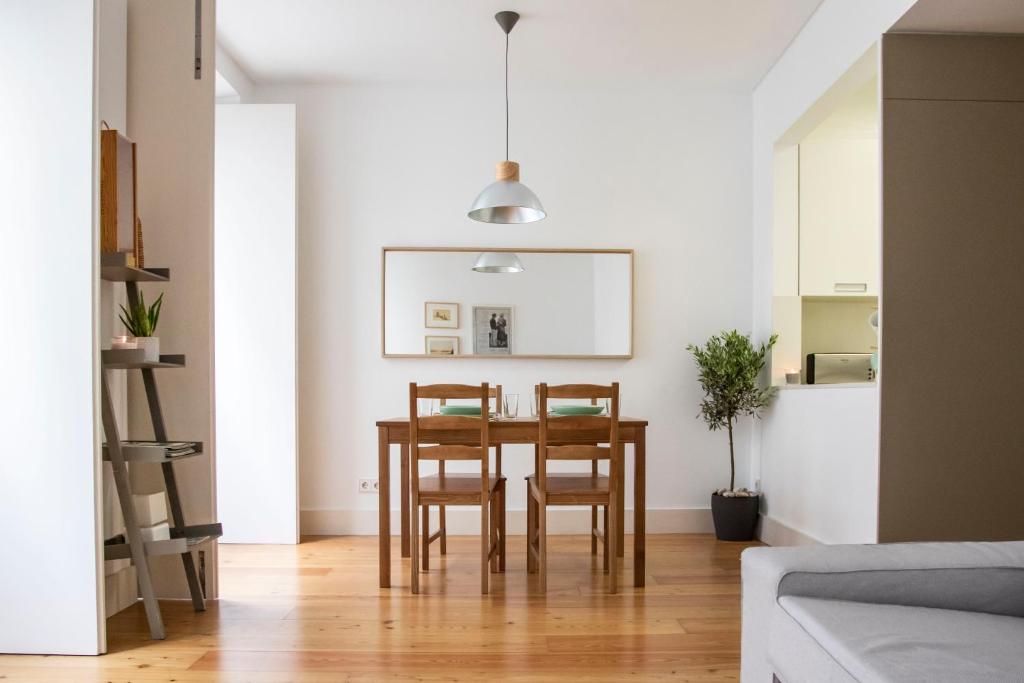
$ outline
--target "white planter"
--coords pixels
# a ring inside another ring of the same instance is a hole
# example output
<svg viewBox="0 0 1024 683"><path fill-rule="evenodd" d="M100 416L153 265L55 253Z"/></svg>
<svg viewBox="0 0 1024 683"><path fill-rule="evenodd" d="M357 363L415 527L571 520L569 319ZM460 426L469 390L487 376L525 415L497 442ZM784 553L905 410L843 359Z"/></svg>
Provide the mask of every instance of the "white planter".
<svg viewBox="0 0 1024 683"><path fill-rule="evenodd" d="M135 341L138 349L144 349L144 360L148 362L158 362L160 357L159 344L159 337L135 337Z"/></svg>

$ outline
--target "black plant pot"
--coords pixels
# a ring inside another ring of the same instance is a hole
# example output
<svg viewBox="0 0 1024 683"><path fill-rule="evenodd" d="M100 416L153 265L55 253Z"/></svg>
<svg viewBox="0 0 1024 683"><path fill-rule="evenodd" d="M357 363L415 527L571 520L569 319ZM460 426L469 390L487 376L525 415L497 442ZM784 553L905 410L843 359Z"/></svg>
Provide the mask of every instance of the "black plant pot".
<svg viewBox="0 0 1024 683"><path fill-rule="evenodd" d="M718 494L713 494L711 504L714 525L717 539L723 541L748 541L753 540L759 511L759 496L743 497L725 497Z"/></svg>

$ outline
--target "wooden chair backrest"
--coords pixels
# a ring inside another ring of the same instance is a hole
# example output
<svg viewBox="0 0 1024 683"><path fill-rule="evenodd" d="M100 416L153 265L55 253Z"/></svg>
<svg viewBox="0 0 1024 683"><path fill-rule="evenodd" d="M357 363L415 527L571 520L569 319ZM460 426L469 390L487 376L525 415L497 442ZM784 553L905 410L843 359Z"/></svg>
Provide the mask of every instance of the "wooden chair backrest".
<svg viewBox="0 0 1024 683"><path fill-rule="evenodd" d="M585 384L557 385L551 386L543 383L538 386L539 451L537 481L540 490L546 490L547 460L584 460L593 462L593 470L596 474L596 463L600 460L611 460L613 468L617 467L621 453L619 437L619 386L616 381L609 386ZM603 415L549 416L549 399L590 399L593 406L600 399L609 399L611 409ZM588 443L566 444L562 434L570 429L574 432L585 431ZM564 445L550 445L550 441L560 442ZM608 446L593 445L606 442Z"/></svg>
<svg viewBox="0 0 1024 683"><path fill-rule="evenodd" d="M442 463L449 460L479 460L481 464L482 492L485 501L489 490L489 424L488 405L491 392L487 382L478 386L449 384L421 385L410 383L409 399L410 421L410 465L413 490L419 491L419 460L433 460ZM419 416L418 401L423 398L446 400L451 399L479 399L481 412L480 416L448 415ZM455 441L460 445L421 445L421 432L445 432L445 441Z"/></svg>

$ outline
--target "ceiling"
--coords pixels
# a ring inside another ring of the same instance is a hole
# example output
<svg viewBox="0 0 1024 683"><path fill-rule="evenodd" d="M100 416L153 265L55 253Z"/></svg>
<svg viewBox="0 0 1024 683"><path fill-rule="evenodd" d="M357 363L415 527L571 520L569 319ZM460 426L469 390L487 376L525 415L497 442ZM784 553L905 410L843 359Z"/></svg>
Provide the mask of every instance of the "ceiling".
<svg viewBox="0 0 1024 683"><path fill-rule="evenodd" d="M387 83L471 86L500 79L505 40L492 15L508 8L523 14L511 37L511 78L537 87L575 85L625 88L654 84L749 91L755 86L818 6L821 0L217 0L217 39L255 83L327 83L368 84Z"/></svg>
<svg viewBox="0 0 1024 683"><path fill-rule="evenodd" d="M1024 0L918 0L889 31L898 32L960 32L983 33L1024 33Z"/></svg>

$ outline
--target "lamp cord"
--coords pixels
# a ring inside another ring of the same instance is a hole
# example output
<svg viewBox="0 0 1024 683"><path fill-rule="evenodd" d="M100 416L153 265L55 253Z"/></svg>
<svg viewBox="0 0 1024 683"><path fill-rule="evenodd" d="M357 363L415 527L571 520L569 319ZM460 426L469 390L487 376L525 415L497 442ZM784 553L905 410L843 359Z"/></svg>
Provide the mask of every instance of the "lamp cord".
<svg viewBox="0 0 1024 683"><path fill-rule="evenodd" d="M506 153L505 157L506 161L509 160L509 104L508 81L509 46L509 36L506 32L505 65L505 88L506 130Z"/></svg>

